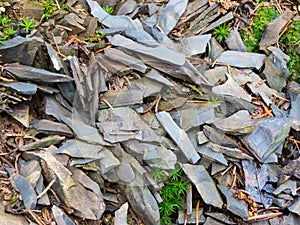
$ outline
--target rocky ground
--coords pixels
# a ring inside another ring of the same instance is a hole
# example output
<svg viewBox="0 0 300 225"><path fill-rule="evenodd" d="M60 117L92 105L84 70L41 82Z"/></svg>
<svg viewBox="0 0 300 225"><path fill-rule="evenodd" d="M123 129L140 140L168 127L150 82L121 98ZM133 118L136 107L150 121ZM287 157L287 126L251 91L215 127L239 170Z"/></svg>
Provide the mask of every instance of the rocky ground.
<svg viewBox="0 0 300 225"><path fill-rule="evenodd" d="M0 194L1 198L0 221L6 224L116 224L198 224L213 225L236 224L271 225L300 224L299 170L300 132L300 41L299 1L224 1L214 0L126 1L76 0L64 1L9 0L0 2L0 52L1 58L0 89Z"/></svg>

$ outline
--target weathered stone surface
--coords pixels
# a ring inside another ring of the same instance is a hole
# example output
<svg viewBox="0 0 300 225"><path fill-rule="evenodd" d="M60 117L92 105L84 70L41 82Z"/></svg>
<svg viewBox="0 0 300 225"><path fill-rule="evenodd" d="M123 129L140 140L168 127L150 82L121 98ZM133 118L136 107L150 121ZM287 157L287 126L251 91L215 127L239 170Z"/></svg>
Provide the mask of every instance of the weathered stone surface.
<svg viewBox="0 0 300 225"><path fill-rule="evenodd" d="M183 38L181 41L181 45L179 46L183 49L182 50L186 56L190 56L200 54L205 52L207 45L211 38L211 34L206 34L208 35L199 35L186 38Z"/></svg>
<svg viewBox="0 0 300 225"><path fill-rule="evenodd" d="M220 63L228 64L231 66L237 67L240 68L255 68L258 70L261 68L264 63L265 59L266 61L266 57L264 54L252 53L245 52L231 51L225 51L220 57L217 61Z"/></svg>
<svg viewBox="0 0 300 225"><path fill-rule="evenodd" d="M234 190L221 185L217 185L219 189L226 198L226 201L229 206L229 208L228 210L234 214L244 219L247 219L248 217L248 207L246 202L233 197L234 191Z"/></svg>
<svg viewBox="0 0 300 225"><path fill-rule="evenodd" d="M288 208L290 211L300 216L300 197L297 197Z"/></svg>
<svg viewBox="0 0 300 225"><path fill-rule="evenodd" d="M268 83L270 87L280 92L282 88L286 86L286 80L287 78L290 74L289 70L287 69L287 65L285 61L281 56L274 52L269 56L268 57L265 62L265 67L263 71L263 73L266 77Z"/></svg>
<svg viewBox="0 0 300 225"><path fill-rule="evenodd" d="M171 137L173 140L178 146L182 152L185 156L187 160L194 164L200 159L200 157L196 151L193 145L185 132L185 131L178 127L176 123L173 120L169 113L165 112L158 112L160 113L156 113L156 116L159 121L166 131Z"/></svg>
<svg viewBox="0 0 300 225"><path fill-rule="evenodd" d="M254 123L249 114L247 110L241 110L236 113L224 119L220 119L213 123L213 126L218 129L226 133L236 135L243 135L251 133L253 131Z"/></svg>
<svg viewBox="0 0 300 225"><path fill-rule="evenodd" d="M49 136L41 139L37 141L30 143L19 148L20 151L25 151L32 150L45 147L49 147L50 145L54 145L59 143L63 141L65 138L65 137L57 135L52 135L54 136Z"/></svg>
<svg viewBox="0 0 300 225"><path fill-rule="evenodd" d="M75 225L75 224L60 208L54 205L53 204L52 211L53 215L55 220L57 224L66 225Z"/></svg>
<svg viewBox="0 0 300 225"><path fill-rule="evenodd" d="M67 13L69 14L65 15L64 19L63 19L61 24L72 29L72 34L77 34L82 32L85 31L85 27L83 27L84 21L84 20L79 17L79 16L74 13Z"/></svg>
<svg viewBox="0 0 300 225"><path fill-rule="evenodd" d="M33 64L36 53L43 43L43 40L39 38L35 37L31 38L24 38L20 36L18 36L14 38L7 41L6 41L4 45L0 45L0 55L2 55L1 61L4 63L18 63L30 66Z"/></svg>
<svg viewBox="0 0 300 225"><path fill-rule="evenodd" d="M219 193L215 185L215 183L206 170L204 166L200 165L181 164L181 166L186 175L188 176L191 181L195 186L200 195L206 204L211 205L215 206L213 207L221 208L223 204L223 202Z"/></svg>
<svg viewBox="0 0 300 225"><path fill-rule="evenodd" d="M51 121L49 120L43 119L41 120L33 120L31 124L33 128L42 133L49 134L56 134L60 135L69 136L69 137L73 135L73 133L70 128L66 125L61 123Z"/></svg>
<svg viewBox="0 0 300 225"><path fill-rule="evenodd" d="M0 207L0 214L1 224L6 225L29 225L28 221L25 218L25 217L19 215L15 215L5 212L5 209L3 204L1 202Z"/></svg>
<svg viewBox="0 0 300 225"><path fill-rule="evenodd" d="M127 202L125 203L115 212L115 216L114 223L116 225L127 225L127 214L128 208L128 204Z"/></svg>
<svg viewBox="0 0 300 225"><path fill-rule="evenodd" d="M5 70L13 74L16 78L20 80L31 81L39 83L50 83L65 82L69 82L73 80L72 78L63 74L55 73L46 70L28 66L17 64L19 63L13 63L5 67Z"/></svg>
<svg viewBox="0 0 300 225"><path fill-rule="evenodd" d="M245 136L241 139L243 142L256 157L259 161L263 162L275 151L276 151L279 146L282 145L290 130L291 123L290 119L286 118L269 118L267 119L257 120L257 122L254 126L254 130L252 133Z"/></svg>
<svg viewBox="0 0 300 225"><path fill-rule="evenodd" d="M12 89L22 94L29 95L34 95L37 91L37 85L23 82L12 82L8 83L0 82L0 86L7 87Z"/></svg>
<svg viewBox="0 0 300 225"><path fill-rule="evenodd" d="M280 35L281 32L286 25L291 19L295 14L295 12L291 11L288 9L285 11L272 21L268 23L267 27L266 27L259 45L260 50L263 50L272 45L278 42Z"/></svg>
<svg viewBox="0 0 300 225"><path fill-rule="evenodd" d="M243 42L237 29L235 28L233 28L230 32L230 33L225 41L225 42L230 50L242 52L247 52L247 50Z"/></svg>

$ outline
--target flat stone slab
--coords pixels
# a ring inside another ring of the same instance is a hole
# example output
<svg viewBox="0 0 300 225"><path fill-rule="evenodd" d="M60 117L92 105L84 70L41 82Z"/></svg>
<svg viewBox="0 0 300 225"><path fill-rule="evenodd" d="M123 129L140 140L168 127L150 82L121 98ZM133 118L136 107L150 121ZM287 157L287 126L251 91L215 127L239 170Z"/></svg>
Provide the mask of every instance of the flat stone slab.
<svg viewBox="0 0 300 225"><path fill-rule="evenodd" d="M242 52L234 51L225 51L220 57L217 61L219 63L228 64L228 65L240 68L255 68L258 70L261 68L265 61L267 57L263 54L255 53Z"/></svg>

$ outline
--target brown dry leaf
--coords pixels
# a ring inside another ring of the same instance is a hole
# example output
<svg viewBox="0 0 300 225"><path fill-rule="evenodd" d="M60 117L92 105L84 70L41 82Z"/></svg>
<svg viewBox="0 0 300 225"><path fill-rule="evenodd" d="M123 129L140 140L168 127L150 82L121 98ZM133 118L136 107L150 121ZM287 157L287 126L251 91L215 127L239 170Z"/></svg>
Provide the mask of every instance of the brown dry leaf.
<svg viewBox="0 0 300 225"><path fill-rule="evenodd" d="M218 3L223 7L220 10L221 13L223 14L227 13L228 10L235 7L239 6L239 3L237 1L225 0L209 0L209 5L211 6L217 3Z"/></svg>

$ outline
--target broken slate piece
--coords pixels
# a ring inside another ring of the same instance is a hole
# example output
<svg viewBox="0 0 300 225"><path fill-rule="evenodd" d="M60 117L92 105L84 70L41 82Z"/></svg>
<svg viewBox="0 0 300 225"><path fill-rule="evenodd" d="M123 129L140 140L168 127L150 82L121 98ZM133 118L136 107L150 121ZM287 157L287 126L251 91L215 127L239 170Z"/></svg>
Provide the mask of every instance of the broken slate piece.
<svg viewBox="0 0 300 225"><path fill-rule="evenodd" d="M29 210L34 210L36 207L37 199L37 195L35 191L31 185L29 183L26 178L18 174L15 174L11 176L11 180L13 187L19 191L22 197L22 199L26 209Z"/></svg>
<svg viewBox="0 0 300 225"><path fill-rule="evenodd" d="M286 54L279 48L272 46L271 46L267 48L267 50L273 53L273 52L276 53L276 54L281 56L286 62L287 64L290 60L290 56Z"/></svg>
<svg viewBox="0 0 300 225"><path fill-rule="evenodd" d="M210 143L210 146L213 151L217 152L222 153L230 157L238 159L250 159L252 160L253 158L247 154L240 150L236 148L231 148L222 146L212 143Z"/></svg>
<svg viewBox="0 0 300 225"><path fill-rule="evenodd" d="M254 123L249 114L247 110L240 110L234 114L224 119L220 119L213 123L213 126L218 129L226 133L234 135L243 135L251 133L253 131Z"/></svg>
<svg viewBox="0 0 300 225"><path fill-rule="evenodd" d="M44 42L41 38L34 37L32 38L26 38L19 36L18 36L14 38L4 42L6 43L2 45L0 45L0 50L1 60L4 64L9 63L18 63L30 66L33 65L34 60L37 52L38 50Z"/></svg>
<svg viewBox="0 0 300 225"><path fill-rule="evenodd" d="M206 170L204 166L200 165L181 164L181 167L185 173L191 181L195 186L198 192L206 204L211 205L218 208L222 208L223 202L219 193L216 187L215 183Z"/></svg>
<svg viewBox="0 0 300 225"><path fill-rule="evenodd" d="M181 39L181 43L180 46L182 49L182 50L186 56L190 56L200 54L205 52L206 50L207 45L211 38L211 34L208 34L204 35L200 35L184 38Z"/></svg>
<svg viewBox="0 0 300 225"><path fill-rule="evenodd" d="M234 27L230 32L230 33L225 41L226 44L230 50L242 52L247 52L247 50L244 44L236 27Z"/></svg>
<svg viewBox="0 0 300 225"><path fill-rule="evenodd" d="M203 131L201 131L197 133L197 140L199 145L201 145L208 142L209 140L205 135Z"/></svg>
<svg viewBox="0 0 300 225"><path fill-rule="evenodd" d="M221 185L217 185L219 189L226 198L226 201L229 206L229 208L228 210L234 214L244 219L247 219L248 217L248 208L247 204L244 200L240 200L236 198L233 197L234 192L235 192L234 190Z"/></svg>
<svg viewBox="0 0 300 225"><path fill-rule="evenodd" d="M281 146L288 135L290 130L291 122L290 118L266 118L268 119L257 120L257 122L254 126L254 129L252 133L241 138L242 141L256 157L260 162L264 162L271 154L277 150L277 148Z"/></svg>
<svg viewBox="0 0 300 225"><path fill-rule="evenodd" d="M117 91L109 90L102 95L102 99L105 99L110 104L114 107L127 106L138 104L142 104L143 102L143 91L141 90L123 90ZM104 106L108 107L107 105Z"/></svg>
<svg viewBox="0 0 300 225"><path fill-rule="evenodd" d="M207 143L197 147L196 149L198 153L199 153L204 157L210 160L211 161L220 163L226 166L228 166L228 163L226 159L222 153L220 152L216 152L212 150L212 143L209 142Z"/></svg>
<svg viewBox="0 0 300 225"><path fill-rule="evenodd" d="M286 25L292 18L295 14L295 12L288 9L288 10L285 11L276 18L270 22L268 23L262 36L262 38L259 44L259 48L260 50L264 50L268 47L278 42L279 38L280 38L280 34L283 29Z"/></svg>
<svg viewBox="0 0 300 225"><path fill-rule="evenodd" d="M273 191L274 196L279 194L287 189L289 189L291 192L293 196L297 195L297 182L292 180L289 180L279 186L278 188Z"/></svg>
<svg viewBox="0 0 300 225"><path fill-rule="evenodd" d="M226 147L237 148L239 147L237 141L235 140L231 137L218 130L215 129L209 126L205 125L203 128L203 131L205 135L212 143L220 145Z"/></svg>
<svg viewBox="0 0 300 225"><path fill-rule="evenodd" d="M177 22L181 16L184 12L187 6L188 0L170 0L163 10L161 10L158 16L156 26L159 27L159 28L163 34L168 35L171 30L175 27Z"/></svg>
<svg viewBox="0 0 300 225"><path fill-rule="evenodd" d="M299 217L300 215L300 197L297 197L288 208L289 210L290 211L298 215Z"/></svg>
<svg viewBox="0 0 300 225"><path fill-rule="evenodd" d="M152 69L144 75L146 77L152 80L156 81L169 87L169 88L173 88L175 85L170 81L159 73L160 72L154 69Z"/></svg>
<svg viewBox="0 0 300 225"><path fill-rule="evenodd" d="M215 218L209 217L208 216L204 224L205 225L225 225L225 224L219 221L214 219Z"/></svg>
<svg viewBox="0 0 300 225"><path fill-rule="evenodd" d="M64 140L65 138L65 137L57 135L52 135L54 136L49 136L41 139L37 141L30 143L19 148L20 151L25 151L32 150L40 148L49 147L47 146L58 144Z"/></svg>
<svg viewBox="0 0 300 225"><path fill-rule="evenodd" d="M228 75L228 80L223 84L216 86L215 85L212 89L212 92L219 95L227 95L236 97L246 101L251 102L252 98L245 90L241 87L229 76Z"/></svg>
<svg viewBox="0 0 300 225"><path fill-rule="evenodd" d="M172 65L177 65L182 66L185 62L185 57L183 54L176 52L161 45L159 45L156 47L149 47L139 43L133 41L120 35L116 35L111 38L111 44L118 47L122 47L140 55L144 55L149 57L152 60L158 60L164 62L169 63Z"/></svg>
<svg viewBox="0 0 300 225"><path fill-rule="evenodd" d="M240 52L236 51L224 51L226 52L222 53L219 59L217 59L217 62L220 63L228 64L231 66L237 67L240 68L255 68L258 70L261 68L264 63L265 59L267 58L266 55L257 53Z"/></svg>
<svg viewBox="0 0 300 225"><path fill-rule="evenodd" d="M187 219L186 217L186 211L180 210L179 209L178 216L178 220L177 218L178 224L183 224L187 222L189 224L195 224L196 222L196 217L201 224L205 222L206 219L203 213L203 208L199 208L197 216L196 213L196 209L194 208L190 214L189 214Z"/></svg>
<svg viewBox="0 0 300 225"><path fill-rule="evenodd" d="M29 95L34 95L37 91L37 85L23 82L10 82L8 83L0 82L0 86L7 87L12 89L20 93L20 94Z"/></svg>
<svg viewBox="0 0 300 225"><path fill-rule="evenodd" d="M270 87L280 92L286 85L286 80L287 78L290 74L289 70L288 70L286 61L279 55L277 53L273 52L265 61L265 67L263 71L263 73L267 79L267 83L268 83Z"/></svg>
<svg viewBox="0 0 300 225"><path fill-rule="evenodd" d="M83 141L85 141L92 144L98 144L106 146L110 146L111 144L107 143L109 142L104 141L103 137L95 127L88 125L78 120L72 118L61 116L61 120L71 128L77 138Z"/></svg>
<svg viewBox="0 0 300 225"><path fill-rule="evenodd" d="M50 83L65 82L69 82L73 80L72 78L63 74L55 73L42 69L41 69L36 68L15 63L14 64L10 64L3 69L11 73L19 80L31 81L39 83Z"/></svg>
<svg viewBox="0 0 300 225"><path fill-rule="evenodd" d="M55 134L67 136L73 136L73 133L70 128L66 125L61 123L55 122L49 120L43 119L39 120L35 120L31 122L32 127L36 129L38 131L45 134Z"/></svg>
<svg viewBox="0 0 300 225"><path fill-rule="evenodd" d="M128 208L128 204L127 202L125 203L115 212L114 225L127 225L127 214Z"/></svg>
<svg viewBox="0 0 300 225"><path fill-rule="evenodd" d="M222 213L210 212L205 212L205 216L206 215L215 219L219 221L221 221L225 223L226 224L231 225L235 225L236 223L231 221L226 215Z"/></svg>
<svg viewBox="0 0 300 225"><path fill-rule="evenodd" d="M62 210L58 207L55 205L53 205L52 209L53 217L54 215L54 220L55 220L57 224L64 225L75 225L75 223L65 214L63 210Z"/></svg>
<svg viewBox="0 0 300 225"><path fill-rule="evenodd" d="M231 12L227 13L227 14L216 21L212 23L203 30L202 29L201 33L205 33L219 26L220 25L229 21L232 19L233 19L233 14L234 13Z"/></svg>
<svg viewBox="0 0 300 225"><path fill-rule="evenodd" d="M196 151L186 132L179 127L177 125L174 121L169 113L165 112L158 112L160 113L156 113L156 116L159 121L166 131L171 137L173 140L178 146L182 152L185 156L187 160L194 164L200 159L199 155Z"/></svg>

